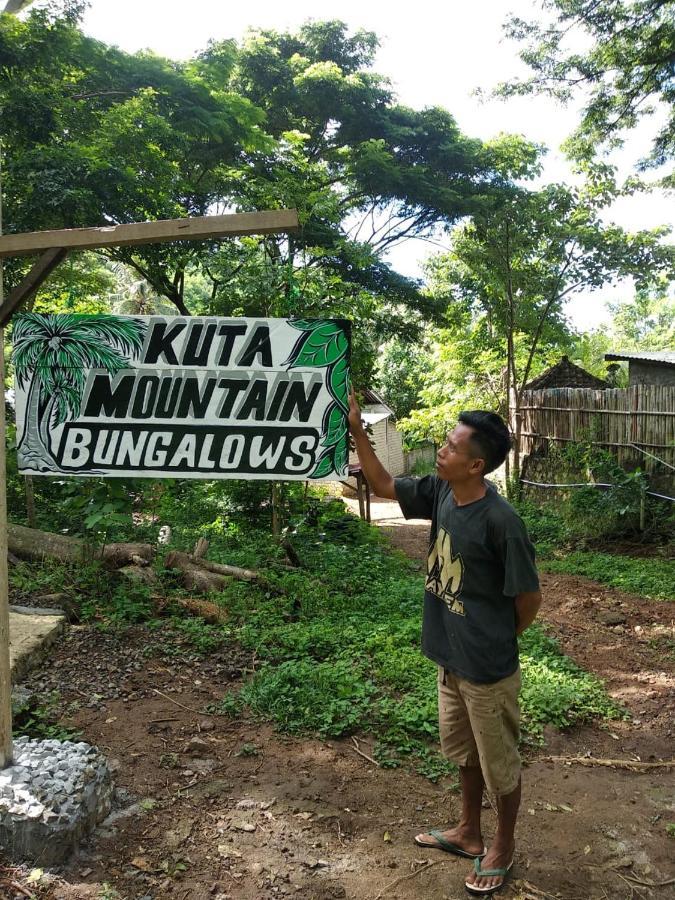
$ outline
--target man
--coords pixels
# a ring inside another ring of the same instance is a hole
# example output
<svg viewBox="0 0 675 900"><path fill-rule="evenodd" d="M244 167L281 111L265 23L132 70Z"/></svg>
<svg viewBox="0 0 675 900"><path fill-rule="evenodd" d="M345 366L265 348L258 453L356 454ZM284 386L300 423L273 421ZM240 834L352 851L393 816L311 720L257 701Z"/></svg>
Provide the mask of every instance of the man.
<svg viewBox="0 0 675 900"><path fill-rule="evenodd" d="M484 411L464 412L437 455L436 474L422 478L393 478L378 461L363 427L360 410L352 392L349 420L359 459L368 483L378 496L398 501L406 518L426 518L432 520L424 603L422 650L438 665L439 727L443 754L459 766L462 795L462 816L453 828L416 835L415 842L422 847L439 849L474 860L474 868L464 883L470 894L490 895L502 887L513 864L515 848L514 831L520 802L519 705L520 674L517 637L534 621L542 601L532 545L517 513L484 478L504 461L510 446L509 432L499 415ZM486 850L480 828L483 786L497 796L498 825L491 847Z"/></svg>

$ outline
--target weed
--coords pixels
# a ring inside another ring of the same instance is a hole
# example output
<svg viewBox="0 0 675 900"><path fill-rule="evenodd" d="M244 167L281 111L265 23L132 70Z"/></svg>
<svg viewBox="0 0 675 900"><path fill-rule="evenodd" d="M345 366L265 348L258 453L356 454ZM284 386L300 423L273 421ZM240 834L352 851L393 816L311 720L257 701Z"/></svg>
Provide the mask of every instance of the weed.
<svg viewBox="0 0 675 900"><path fill-rule="evenodd" d="M107 882L104 882L99 889L97 893L97 900L123 900L122 895Z"/></svg>
<svg viewBox="0 0 675 900"><path fill-rule="evenodd" d="M179 757L177 753L173 752L167 752L160 755L159 760L159 765L161 768L174 769L179 766Z"/></svg>
<svg viewBox="0 0 675 900"><path fill-rule="evenodd" d="M81 731L62 725L59 721L60 695L56 690L43 697L30 696L12 702L12 722L15 735L23 735L30 738L40 739L77 740L81 735Z"/></svg>
<svg viewBox="0 0 675 900"><path fill-rule="evenodd" d="M235 756L246 757L254 757L258 756L260 752L260 748L252 744L246 743L236 752Z"/></svg>

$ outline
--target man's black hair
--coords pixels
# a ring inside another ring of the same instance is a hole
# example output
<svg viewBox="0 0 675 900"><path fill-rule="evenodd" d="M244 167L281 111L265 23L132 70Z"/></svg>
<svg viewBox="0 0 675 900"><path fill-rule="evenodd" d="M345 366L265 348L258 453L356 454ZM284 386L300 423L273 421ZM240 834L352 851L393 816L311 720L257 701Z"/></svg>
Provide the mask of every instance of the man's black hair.
<svg viewBox="0 0 675 900"><path fill-rule="evenodd" d="M511 446L511 438L507 427L501 417L493 412L481 410L473 410L460 413L458 421L471 428L473 432L470 439L480 457L485 460L484 474L488 474L500 466L504 461Z"/></svg>

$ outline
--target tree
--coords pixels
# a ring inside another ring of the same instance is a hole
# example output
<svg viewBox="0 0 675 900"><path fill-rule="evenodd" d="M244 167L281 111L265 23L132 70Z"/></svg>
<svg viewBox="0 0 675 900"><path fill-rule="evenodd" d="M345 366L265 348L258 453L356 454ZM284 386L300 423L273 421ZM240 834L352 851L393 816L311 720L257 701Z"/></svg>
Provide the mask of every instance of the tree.
<svg viewBox="0 0 675 900"><path fill-rule="evenodd" d="M517 190L491 210L458 227L453 234L451 252L435 261L435 278L450 299L450 309L460 306L459 317L467 317L474 334L480 333L483 352L499 351L504 363L500 405L508 411L515 442L512 475L519 476L520 405L523 391L545 349L569 344L570 334L564 315L564 301L575 292L596 289L630 275L641 288L660 275L672 277L673 248L660 244L664 228L630 235L614 225L604 225L600 214L613 195L605 183L600 191L597 186L582 191L552 184L538 191ZM473 367L481 372L482 364Z"/></svg>
<svg viewBox="0 0 675 900"><path fill-rule="evenodd" d="M543 6L554 14L554 23L541 24L511 17L505 28L507 35L524 44L519 56L534 72L528 79L500 85L497 92L503 95L542 93L566 102L585 90L587 97L580 124L568 145L574 156L588 161L599 148L611 148L621 145L626 130L636 128L643 118L661 110L666 116L653 141L651 153L643 166L658 166L675 157L675 6L666 0L545 0ZM672 172L665 180L673 185ZM588 49L577 50L575 44Z"/></svg>
<svg viewBox="0 0 675 900"><path fill-rule="evenodd" d="M266 139L260 127L263 114L242 97L223 89L214 89L204 81L194 63L174 63L146 53L128 54L82 35L77 26L81 8L76 3L57 16L48 9L33 9L23 22L10 15L0 15L0 101L3 111L5 230L12 232L97 225L204 214L226 194L222 168ZM204 245L175 245L113 251L110 255L130 264L186 314L182 295L185 266L204 252ZM7 272L10 285L26 271L26 260L11 260ZM234 63L234 47L229 56L230 69ZM220 66L227 65L223 52Z"/></svg>
<svg viewBox="0 0 675 900"><path fill-rule="evenodd" d="M649 285L637 290L632 300L608 305L613 315L611 334L613 345L620 350L672 350L675 345L675 298L670 284L664 277L654 285Z"/></svg>
<svg viewBox="0 0 675 900"><path fill-rule="evenodd" d="M399 338L394 338L383 347L379 356L375 383L388 405L392 408L397 419L402 419L410 415L411 411L418 405L420 392L424 385L424 373L430 362L430 355L428 349L418 343L412 344Z"/></svg>
<svg viewBox="0 0 675 900"><path fill-rule="evenodd" d="M600 377L606 378L610 375L614 386L624 386L628 384L627 370L615 363L610 366L605 359L605 353L627 351L669 351L675 346L675 300L672 283L666 278L657 278L654 283L637 289L632 298L606 304L613 317L609 327L575 335L568 351L571 358L587 370Z"/></svg>
<svg viewBox="0 0 675 900"><path fill-rule="evenodd" d="M196 311L186 303L186 283L210 285L189 295L215 311L268 309L270 314L354 315L365 320L373 348L397 329L410 335L439 312L415 282L398 274L382 261L382 254L397 241L424 234L437 223L450 224L475 210L529 166L528 150L511 151L462 136L450 113L439 108L417 112L398 105L386 81L370 70L378 39L367 31L350 35L341 22L312 23L294 33L254 32L238 47L232 40L213 44L195 59L178 64L147 54L126 54L86 37L77 29L77 9L60 18L38 8L23 23L7 15L0 19L0 99L6 112L8 229L15 231L177 216L232 209L251 210L289 206L298 208L303 228L299 236L117 249L113 258L129 265L184 315ZM24 272L25 262L13 262L10 281ZM18 74L30 65L33 79L19 79Z"/></svg>

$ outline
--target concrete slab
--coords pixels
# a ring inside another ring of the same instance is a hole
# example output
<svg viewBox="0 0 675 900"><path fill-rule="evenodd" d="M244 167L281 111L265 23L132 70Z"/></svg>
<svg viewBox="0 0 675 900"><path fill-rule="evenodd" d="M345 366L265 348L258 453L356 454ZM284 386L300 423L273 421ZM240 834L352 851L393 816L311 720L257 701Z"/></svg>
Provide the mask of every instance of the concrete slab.
<svg viewBox="0 0 675 900"><path fill-rule="evenodd" d="M66 623L66 616L53 609L46 610L15 606L10 606L9 615L10 663L12 684L20 681L29 670L43 659L50 647L63 633Z"/></svg>

